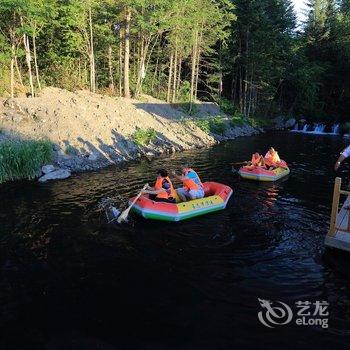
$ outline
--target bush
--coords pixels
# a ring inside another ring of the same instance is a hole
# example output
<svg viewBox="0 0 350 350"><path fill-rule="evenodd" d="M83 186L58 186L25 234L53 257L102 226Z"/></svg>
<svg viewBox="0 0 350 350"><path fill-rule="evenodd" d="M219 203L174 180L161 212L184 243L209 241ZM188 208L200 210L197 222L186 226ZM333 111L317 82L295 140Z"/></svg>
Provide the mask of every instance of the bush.
<svg viewBox="0 0 350 350"><path fill-rule="evenodd" d="M230 115L235 115L237 112L235 107L232 101L229 100L223 97L218 101L218 104L220 108L225 114Z"/></svg>
<svg viewBox="0 0 350 350"><path fill-rule="evenodd" d="M273 122L272 121L271 119L252 118L247 118L248 123L253 127L256 128L260 127L261 128L267 127L271 126Z"/></svg>
<svg viewBox="0 0 350 350"><path fill-rule="evenodd" d="M209 119L200 119L195 122L195 123L201 130L207 133L211 132L210 131L210 124Z"/></svg>
<svg viewBox="0 0 350 350"><path fill-rule="evenodd" d="M148 144L155 139L157 135L156 131L152 128L148 128L147 130L141 129L136 130L132 135L132 138L135 143L140 146L144 146Z"/></svg>
<svg viewBox="0 0 350 350"><path fill-rule="evenodd" d="M209 125L210 129L211 132L216 134L223 135L227 129L228 127L226 123L222 118L218 117L213 117L215 118L210 119Z"/></svg>
<svg viewBox="0 0 350 350"><path fill-rule="evenodd" d="M244 117L240 112L235 112L233 116L230 121L230 126L235 127L242 126L247 122Z"/></svg>
<svg viewBox="0 0 350 350"><path fill-rule="evenodd" d="M350 122L346 122L342 124L341 127L342 132L346 133L350 131Z"/></svg>
<svg viewBox="0 0 350 350"><path fill-rule="evenodd" d="M32 179L38 176L41 166L52 161L53 153L53 148L51 142L47 140L43 140L37 141L32 140L28 141L6 141L0 144L0 183L10 180L27 179Z"/></svg>
<svg viewBox="0 0 350 350"><path fill-rule="evenodd" d="M207 133L211 132L216 134L223 135L227 129L228 127L225 121L225 120L220 117L213 117L215 118L201 119L200 119L195 122L198 127L202 130Z"/></svg>

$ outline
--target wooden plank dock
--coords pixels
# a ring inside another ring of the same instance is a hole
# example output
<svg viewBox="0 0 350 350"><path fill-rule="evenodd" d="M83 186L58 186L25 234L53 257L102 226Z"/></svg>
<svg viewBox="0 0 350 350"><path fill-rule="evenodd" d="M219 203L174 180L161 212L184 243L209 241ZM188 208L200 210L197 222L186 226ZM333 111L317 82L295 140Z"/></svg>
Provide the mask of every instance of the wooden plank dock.
<svg viewBox="0 0 350 350"><path fill-rule="evenodd" d="M341 185L342 181L341 178L336 178L334 187L332 207L331 217L331 221L329 231L325 239L325 246L344 250L350 252L350 192L342 190ZM339 211L340 196L346 194L347 198Z"/></svg>

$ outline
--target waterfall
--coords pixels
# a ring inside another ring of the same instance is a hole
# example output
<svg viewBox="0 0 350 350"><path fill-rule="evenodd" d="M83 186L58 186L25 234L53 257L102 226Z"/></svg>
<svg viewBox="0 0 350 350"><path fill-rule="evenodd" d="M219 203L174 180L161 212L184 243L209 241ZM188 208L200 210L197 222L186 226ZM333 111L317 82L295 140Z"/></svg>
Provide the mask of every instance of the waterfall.
<svg viewBox="0 0 350 350"><path fill-rule="evenodd" d="M326 125L322 123L315 123L312 125L308 124L304 124L304 125L301 130L300 128L299 130L299 123L296 123L291 131L294 132L305 133L309 134L332 135L339 135L340 133L340 125L339 123L333 124L331 128L331 132L325 132L326 128Z"/></svg>
<svg viewBox="0 0 350 350"><path fill-rule="evenodd" d="M317 123L315 126L315 128L313 132L314 133L319 134L323 134L326 126L325 125L321 123Z"/></svg>
<svg viewBox="0 0 350 350"><path fill-rule="evenodd" d="M299 126L297 122L294 126L294 127L291 131L295 132L299 132Z"/></svg>
<svg viewBox="0 0 350 350"><path fill-rule="evenodd" d="M307 132L308 130L309 125L307 124L305 124L302 130L302 132Z"/></svg>
<svg viewBox="0 0 350 350"><path fill-rule="evenodd" d="M332 134L336 134L335 135L339 134L340 129L340 125L338 122L336 125L335 123L332 127Z"/></svg>

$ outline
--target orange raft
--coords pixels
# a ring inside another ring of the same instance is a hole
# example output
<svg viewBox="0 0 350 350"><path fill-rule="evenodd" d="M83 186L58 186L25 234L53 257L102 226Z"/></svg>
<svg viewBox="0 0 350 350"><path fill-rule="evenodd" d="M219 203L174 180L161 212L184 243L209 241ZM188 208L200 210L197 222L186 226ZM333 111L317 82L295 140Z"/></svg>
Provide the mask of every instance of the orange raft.
<svg viewBox="0 0 350 350"><path fill-rule="evenodd" d="M207 182L203 183L205 194L205 198L178 203L174 203L156 202L148 198L148 195L144 195L140 197L132 208L133 211L147 219L150 219L166 221L179 221L206 214L212 212L225 209L226 206L233 192L233 190L228 186L214 182ZM131 202L134 199L130 199Z"/></svg>
<svg viewBox="0 0 350 350"><path fill-rule="evenodd" d="M269 170L264 166L245 166L240 168L239 173L242 178L251 180L269 182L276 181L286 176L290 173L290 169L285 161L280 161L277 165L279 166L273 170Z"/></svg>

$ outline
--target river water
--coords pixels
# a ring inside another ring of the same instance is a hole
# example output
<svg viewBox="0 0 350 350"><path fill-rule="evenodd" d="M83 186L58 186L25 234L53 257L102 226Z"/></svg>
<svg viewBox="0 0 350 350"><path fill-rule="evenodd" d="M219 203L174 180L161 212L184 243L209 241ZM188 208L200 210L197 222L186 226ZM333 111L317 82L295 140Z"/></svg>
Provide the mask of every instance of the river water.
<svg viewBox="0 0 350 350"><path fill-rule="evenodd" d="M8 183L0 186L0 349L231 349L235 348L286 349L323 349L335 346L346 349L350 338L350 255L344 252L325 250L323 241L328 228L334 176L333 164L345 142L341 137L274 133L239 139L207 149L187 152L149 162L145 161L122 168L113 167L93 173L77 174L65 181L42 184L35 182ZM188 162L198 171L204 181L213 180L230 185L235 190L226 210L180 223L149 222L133 215L128 225L107 225L104 216L97 212L96 205L101 198L117 194L126 199L146 183L153 181L155 169L162 167L173 169ZM273 145L290 164L291 176L275 184L256 183L240 179L232 173L230 163L247 159L255 151L264 152ZM328 329L315 325L296 325L297 301L328 301ZM257 298L288 304L295 316L290 323L267 328L258 320L258 313L263 310ZM350 163L343 165L341 176L348 183Z"/></svg>

